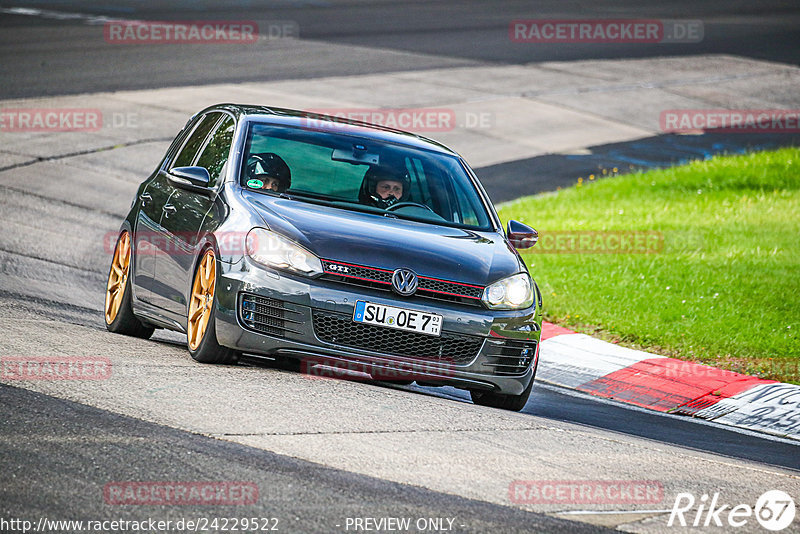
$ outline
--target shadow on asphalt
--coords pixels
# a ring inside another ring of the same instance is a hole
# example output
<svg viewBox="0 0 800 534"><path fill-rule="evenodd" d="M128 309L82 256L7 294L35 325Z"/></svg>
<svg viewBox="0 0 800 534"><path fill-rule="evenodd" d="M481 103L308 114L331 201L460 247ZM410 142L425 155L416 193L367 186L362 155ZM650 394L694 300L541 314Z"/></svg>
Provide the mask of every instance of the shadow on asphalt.
<svg viewBox="0 0 800 534"><path fill-rule="evenodd" d="M617 168L620 174L656 168L663 168L696 160L704 160L720 154L740 154L749 151L758 151L790 146L800 146L800 134L756 134L712 133L697 135L664 134L637 140L588 147L589 154L550 154L474 169L494 204L509 201L521 197L573 186L581 176L586 181L592 173L599 180L614 173L612 169Z"/></svg>
<svg viewBox="0 0 800 534"><path fill-rule="evenodd" d="M786 440L777 440L764 436L742 433L686 417L653 412L600 399L554 386L537 382L530 399L522 413L542 418L585 426L688 448L693 450L764 463L800 471L800 443L796 444ZM363 383L365 387L380 387L405 390L423 396L446 398L456 402L471 403L468 392L451 387L424 387L416 385L406 386L366 379L362 376L354 376L347 379ZM256 367L291 370L280 363L257 357L244 356L240 363Z"/></svg>
<svg viewBox="0 0 800 534"><path fill-rule="evenodd" d="M537 382L530 399L522 413L551 420L565 422L637 437L683 447L694 450L763 463L800 471L800 443L795 444L787 440L774 440L765 435L745 434L687 417L653 412L600 399L554 386ZM451 388L439 388L439 396L468 401L468 393ZM425 388L427 392L436 395L435 388Z"/></svg>

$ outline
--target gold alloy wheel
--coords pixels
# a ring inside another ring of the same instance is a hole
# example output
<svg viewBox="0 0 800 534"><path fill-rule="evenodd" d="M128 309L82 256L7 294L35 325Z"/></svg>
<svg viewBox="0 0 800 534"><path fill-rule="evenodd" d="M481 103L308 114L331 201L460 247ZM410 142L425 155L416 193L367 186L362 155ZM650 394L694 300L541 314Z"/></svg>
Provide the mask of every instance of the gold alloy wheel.
<svg viewBox="0 0 800 534"><path fill-rule="evenodd" d="M105 317L106 323L110 325L117 317L125 292L129 269L131 255L130 240L130 235L127 231L122 233L118 241L115 249L108 281L105 302Z"/></svg>
<svg viewBox="0 0 800 534"><path fill-rule="evenodd" d="M189 347L192 350L196 350L203 338L211 316L214 299L216 275L216 262L213 250L208 250L202 257L194 279L188 317L187 331Z"/></svg>

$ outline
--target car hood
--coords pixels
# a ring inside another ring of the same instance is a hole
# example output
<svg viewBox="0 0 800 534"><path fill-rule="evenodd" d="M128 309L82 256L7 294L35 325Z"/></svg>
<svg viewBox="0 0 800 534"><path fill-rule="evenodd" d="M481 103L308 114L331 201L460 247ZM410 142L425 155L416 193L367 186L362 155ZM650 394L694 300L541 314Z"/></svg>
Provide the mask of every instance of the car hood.
<svg viewBox="0 0 800 534"><path fill-rule="evenodd" d="M499 233L479 232L381 216L244 191L243 195L269 228L299 243L321 258L392 270L403 267L411 269L419 275L485 286L504 277L524 270L524 266L516 253Z"/></svg>

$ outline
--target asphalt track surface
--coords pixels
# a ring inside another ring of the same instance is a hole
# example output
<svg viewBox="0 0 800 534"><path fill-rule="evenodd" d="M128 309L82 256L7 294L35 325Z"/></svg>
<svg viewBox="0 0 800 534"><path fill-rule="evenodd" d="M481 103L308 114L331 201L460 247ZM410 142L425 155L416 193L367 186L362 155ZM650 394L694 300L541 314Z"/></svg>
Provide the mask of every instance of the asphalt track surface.
<svg viewBox="0 0 800 534"><path fill-rule="evenodd" d="M303 39L328 43L329 54L319 54L320 47L279 41L266 54L242 47L140 47L126 50L104 47L97 27L75 20L3 14L0 18L0 99L240 80L270 80L467 65L687 53L686 46L668 45L651 48L622 45L611 48L578 45L553 51L514 46L498 35L512 18L563 18L602 16L704 19L707 34L701 49L798 64L798 7L793 3L684 3L576 4L566 11L561 2L537 4L535 12L528 3L417 3L412 9L389 2L263 2L231 3L216 12L203 2L162 2L156 9L133 1L105 8L93 2L0 4L141 19L244 19L297 21ZM274 454L255 442L251 447L226 434L221 441L189 424L163 425L157 410L132 418L123 402L108 410L58 397L83 399L81 391L40 393L2 385L0 389L0 513L4 517L99 518L156 516L160 519L241 513L237 510L184 507L109 507L101 498L103 484L113 480L250 480L258 482L261 498L255 515L280 517L288 532L341 532L344 517L457 517L463 532L596 531L601 529L503 505L485 495L467 499L432 480L428 488L400 468L385 477L363 474L381 469L327 467L311 445L298 443L298 454ZM188 362L180 338L159 333L154 341L137 343L104 333L101 308L106 256L81 257L82 243L73 231L86 223L94 233L117 226L128 200L106 196L106 207L88 209L67 192L5 187L0 202L42 228L64 228L39 238L57 253L20 255L4 242L0 254L0 317L14 326L5 333L6 354L53 353L60 338L94 355L110 347L142 355L148 373L154 360L185 367L186 379L208 386L201 376L212 372L212 385L234 371L243 388L292 379L311 405L322 402L319 383L297 379L254 359L234 368L213 369ZM645 452L633 456L623 471L645 479L657 471L671 489L700 488L688 475L694 467L712 469L707 488L756 494L774 483L797 493L800 462L797 445L680 418L649 413L544 386L536 387L530 403L513 424L534 425L542 450L527 440L519 449L536 451L529 460L563 479L615 474L590 452L611 443ZM489 411L468 404L462 392L448 388L400 388L374 383L345 383L327 387L332 405L350 398L373 403L365 412L346 415L368 427L376 405L394 411L410 407L409 420L441 425L432 412L454 413L453 407L502 452L512 447L485 424ZM301 409L286 413L288 402L275 404L273 417L293 423L311 417ZM176 413L191 419L191 406L175 404ZM465 432L442 433L456 446ZM552 456L555 452L569 467L557 471ZM122 361L122 372L136 364L133 358ZM541 191L562 184L547 180ZM676 479L665 476L673 463ZM269 390L260 403L270 406ZM208 394L236 393L234 388Z"/></svg>
<svg viewBox="0 0 800 534"><path fill-rule="evenodd" d="M0 8L24 7L56 12L147 20L252 20L263 26L276 22L291 22L305 43L325 43L325 47L298 46L291 40L278 39L257 45L108 46L103 39L103 23L87 23L84 17L78 19L0 14L0 98L23 97L239 81L267 81L484 64L523 64L541 61L715 54L728 54L800 65L800 7L795 1L668 1L606 0L587 2L467 1L463 2L325 1L240 0L221 3L184 0L157 2L120 1L106 4L92 1L59 2L2 0ZM508 36L509 23L516 19L576 19L674 19L703 21L704 37L700 43L650 44L525 44L511 42Z"/></svg>
<svg viewBox="0 0 800 534"><path fill-rule="evenodd" d="M0 99L220 83L298 79L486 65L530 64L534 62L725 54L797 65L800 59L800 5L791 1L746 2L710 1L640 2L636 1L564 2L478 1L456 2L333 1L243 0L223 3L185 1L100 3L84 1L57 2L0 0ZM591 147L591 155L546 155L476 169L493 201L499 202L572 184L577 176L587 176L604 168L637 169L667 166L724 152L733 153L799 144L798 134L761 134L757 136L708 133L690 138L666 134L647 139ZM528 44L511 42L508 35L509 22L516 19L644 19L701 21L705 35L700 43L648 44ZM176 21L199 20L255 21L265 35L271 27L289 24L288 39L268 39L255 45L107 45L103 32L104 21L111 18ZM19 9L37 10L35 14L18 15Z"/></svg>
<svg viewBox="0 0 800 534"><path fill-rule="evenodd" d="M5 417L0 423L0 457L4 458L0 482L0 513L4 517L85 520L107 518L143 521L154 516L163 521L208 517L243 517L237 506L145 506L135 507L107 504L102 497L107 481L138 480L184 480L189 473L196 480L218 480L222 473L226 480L254 482L259 488L259 507L247 509L247 517L275 518L278 532L342 532L348 517L386 517L457 518L454 524L459 532L603 532L601 528L362 476L279 455L168 428L24 390L0 385Z"/></svg>

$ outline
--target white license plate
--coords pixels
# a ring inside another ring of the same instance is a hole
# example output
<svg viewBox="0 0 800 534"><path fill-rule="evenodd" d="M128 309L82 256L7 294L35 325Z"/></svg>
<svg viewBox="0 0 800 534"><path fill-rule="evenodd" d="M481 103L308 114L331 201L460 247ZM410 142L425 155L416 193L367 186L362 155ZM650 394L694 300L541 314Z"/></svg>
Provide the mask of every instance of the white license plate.
<svg viewBox="0 0 800 534"><path fill-rule="evenodd" d="M357 322L393 328L437 336L441 333L442 315L432 314L362 301L357 301L354 312L353 320Z"/></svg>

